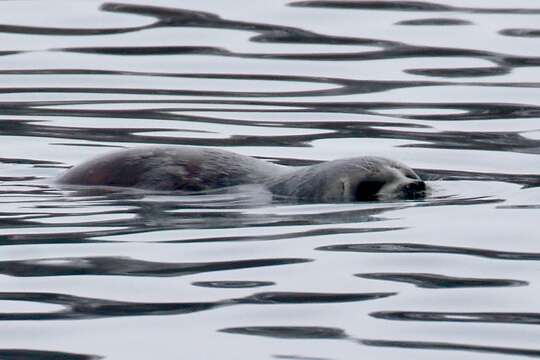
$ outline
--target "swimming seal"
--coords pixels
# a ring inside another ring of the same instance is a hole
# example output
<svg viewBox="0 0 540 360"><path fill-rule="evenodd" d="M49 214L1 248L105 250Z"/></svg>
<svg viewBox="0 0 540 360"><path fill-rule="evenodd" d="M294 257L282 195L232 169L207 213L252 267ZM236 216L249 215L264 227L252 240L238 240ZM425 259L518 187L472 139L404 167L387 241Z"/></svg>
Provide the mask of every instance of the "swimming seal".
<svg viewBox="0 0 540 360"><path fill-rule="evenodd" d="M255 158L217 149L190 147L151 147L118 151L83 163L70 169L57 179L57 183L66 184L126 187L159 190L177 190L185 192L198 192L246 184L263 184L275 195L293 198L299 200L321 202L336 202L367 201L383 199L415 199L424 197L426 185L413 170L401 163L385 158L368 156L331 161L309 166L295 167L279 165Z"/></svg>

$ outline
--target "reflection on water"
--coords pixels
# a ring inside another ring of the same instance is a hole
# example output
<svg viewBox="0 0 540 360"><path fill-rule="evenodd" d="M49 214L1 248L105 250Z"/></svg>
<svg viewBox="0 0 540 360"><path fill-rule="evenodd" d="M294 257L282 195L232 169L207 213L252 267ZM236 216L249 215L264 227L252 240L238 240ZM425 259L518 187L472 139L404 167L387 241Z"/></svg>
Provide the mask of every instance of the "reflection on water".
<svg viewBox="0 0 540 360"><path fill-rule="evenodd" d="M486 279L453 277L435 274L387 273L369 273L367 274L356 274L358 277L370 279L378 279L382 280L408 282L414 284L419 287L428 288L438 288L442 289L466 287L478 287L501 286L524 286L529 284L524 281L509 280L503 279Z"/></svg>
<svg viewBox="0 0 540 360"><path fill-rule="evenodd" d="M63 305L66 309L55 312L25 312L19 313L15 312L0 314L0 320L50 320L73 319L90 319L104 317L129 316L185 314L193 312L208 310L223 306L238 304L252 304L256 305L267 304L298 304L321 303L339 303L353 301L366 301L396 295L392 293L368 293L346 294L308 293L257 293L244 298L223 300L214 302L168 303L141 303L114 301L73 296L64 294L38 293L22 292L24 293L0 293L0 300L18 300Z"/></svg>
<svg viewBox="0 0 540 360"><path fill-rule="evenodd" d="M44 351L21 350L19 349L7 349L3 350L0 350L0 355L5 359L13 359L44 360L53 360L57 359L74 360L92 360L101 359L102 357L98 356L94 356L62 352Z"/></svg>
<svg viewBox="0 0 540 360"><path fill-rule="evenodd" d="M538 27L540 9L535 1L494 2L462 1L241 1L231 4L218 1L129 1L122 3L54 0L0 3L0 152L0 302L5 310L0 310L0 359L135 359L222 358L232 354L241 359L296 359L403 358L486 359L492 355L540 357L537 276L540 251L535 237L540 203L540 127ZM286 165L307 165L326 160L369 154L395 158L413 167L431 185L432 195L425 200L342 204L292 204L283 199L272 200L257 186L195 196L125 189L55 187L51 180L68 167L112 149L156 144L220 147Z"/></svg>
<svg viewBox="0 0 540 360"><path fill-rule="evenodd" d="M343 339L352 340L360 344L365 345L379 347L396 347L406 349L424 349L455 350L479 352L514 355L535 356L540 356L540 351L535 350L485 346L478 346L462 344L436 342L404 341L371 340L363 339L352 339L341 329L332 328L314 327L249 327L244 328L230 328L220 330L227 333L237 334L254 335L278 338L293 339L324 339L328 340Z"/></svg>

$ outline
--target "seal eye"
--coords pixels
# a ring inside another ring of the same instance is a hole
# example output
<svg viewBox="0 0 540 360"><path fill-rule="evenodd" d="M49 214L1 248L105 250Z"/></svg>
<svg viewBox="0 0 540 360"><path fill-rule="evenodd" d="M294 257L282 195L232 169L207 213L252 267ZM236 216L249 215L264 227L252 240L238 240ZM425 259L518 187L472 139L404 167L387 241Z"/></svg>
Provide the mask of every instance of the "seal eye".
<svg viewBox="0 0 540 360"><path fill-rule="evenodd" d="M384 182L378 181L361 181L357 186L355 196L355 200L360 201L370 201L377 200L377 194L382 187L384 186Z"/></svg>

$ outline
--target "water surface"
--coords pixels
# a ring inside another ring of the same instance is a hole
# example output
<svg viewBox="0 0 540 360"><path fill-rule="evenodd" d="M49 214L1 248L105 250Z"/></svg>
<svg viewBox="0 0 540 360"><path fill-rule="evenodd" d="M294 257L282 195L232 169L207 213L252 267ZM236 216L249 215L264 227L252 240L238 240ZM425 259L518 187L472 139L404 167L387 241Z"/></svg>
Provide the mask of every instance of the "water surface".
<svg viewBox="0 0 540 360"><path fill-rule="evenodd" d="M323 1L127 1L120 3L97 1L28 1L0 2L0 278L0 358L5 359L327 359L475 359L540 357L539 259L537 228L540 205L540 50L540 7L536 1ZM52 180L70 166L115 149L151 145L217 147L287 165L306 165L321 161L368 154L394 158L410 165L431 185L432 193L426 200L340 204L301 204L271 199L256 188L196 196L128 190L72 189L55 186Z"/></svg>

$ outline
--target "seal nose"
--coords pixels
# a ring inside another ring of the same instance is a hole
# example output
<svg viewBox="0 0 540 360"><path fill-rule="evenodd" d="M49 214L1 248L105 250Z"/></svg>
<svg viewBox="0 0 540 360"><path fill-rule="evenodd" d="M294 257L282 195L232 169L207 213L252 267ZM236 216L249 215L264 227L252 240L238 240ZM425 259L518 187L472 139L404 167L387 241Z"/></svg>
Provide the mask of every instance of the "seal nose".
<svg viewBox="0 0 540 360"><path fill-rule="evenodd" d="M402 187L401 191L405 198L410 199L414 199L423 198L425 195L426 186L424 182L420 180L421 181L415 181L407 184Z"/></svg>

